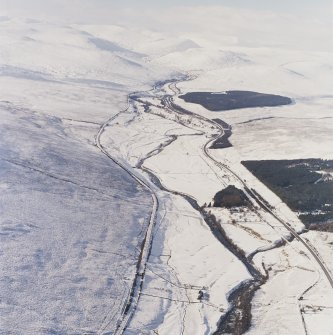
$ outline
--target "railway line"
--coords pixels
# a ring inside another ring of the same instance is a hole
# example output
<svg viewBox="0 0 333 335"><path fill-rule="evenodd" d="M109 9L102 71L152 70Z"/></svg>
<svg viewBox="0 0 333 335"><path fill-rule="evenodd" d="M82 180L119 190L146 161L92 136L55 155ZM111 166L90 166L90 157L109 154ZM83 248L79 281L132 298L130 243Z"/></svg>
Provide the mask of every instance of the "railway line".
<svg viewBox="0 0 333 335"><path fill-rule="evenodd" d="M324 262L315 248L308 240L303 238L298 234L296 230L292 228L290 224L279 217L272 209L268 207L267 202L258 197L251 189L243 179L238 174L225 164L218 161L209 153L209 148L213 143L224 135L224 129L219 123L212 120L188 111L186 112L190 113L194 116L197 116L201 120L206 122L218 128L220 133L212 138L204 145L203 150L205 156L209 159L220 169L228 172L242 184L247 193L259 206L273 217L285 227L295 238L298 241L306 248L320 268L323 273L327 279L333 291L333 277L329 270L326 266ZM168 108L173 109L178 113L182 113L182 108L177 110L177 106L172 102L172 97L167 97L166 102ZM176 95L179 91L179 90L174 82L173 85L169 85L169 87Z"/></svg>
<svg viewBox="0 0 333 335"><path fill-rule="evenodd" d="M211 139L204 147L204 152L205 156L213 161L216 166L223 170L226 170L230 173L242 184L245 189L247 194L263 209L272 216L286 228L295 238L297 240L307 249L321 269L328 281L333 290L333 279L332 275L316 250L309 242L309 241L304 239L292 228L290 224L282 219L267 206L266 203L257 196L240 176L226 165L218 161L209 153L208 149L209 145L216 139Z"/></svg>

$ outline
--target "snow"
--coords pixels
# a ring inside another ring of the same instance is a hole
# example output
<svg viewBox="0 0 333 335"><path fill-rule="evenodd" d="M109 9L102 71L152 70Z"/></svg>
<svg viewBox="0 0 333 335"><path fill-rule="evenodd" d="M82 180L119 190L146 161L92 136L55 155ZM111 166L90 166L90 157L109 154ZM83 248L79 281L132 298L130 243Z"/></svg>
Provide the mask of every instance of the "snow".
<svg viewBox="0 0 333 335"><path fill-rule="evenodd" d="M58 118L38 115L31 111L5 106L1 106L1 208L1 330L10 333L46 333L55 332L68 333L79 331L86 332L96 330L112 316L107 314L111 307L114 314L119 313L123 301L122 296L128 289L125 279L134 277L138 249L143 237L142 232L147 225L151 204L150 195L136 185L126 173L99 153L94 147L82 144L64 132L63 124Z"/></svg>
<svg viewBox="0 0 333 335"><path fill-rule="evenodd" d="M215 238L200 214L182 196L189 196L217 217L228 238L249 257L263 274L268 271L268 280L255 294L252 304L253 322L248 334L300 334L331 334L329 325L332 314L332 291L323 273L304 246L295 240L286 242L291 233L277 220L257 206L237 211L207 207L216 193L230 184L244 190L244 185L233 173L215 163L203 153L203 147L217 130L206 121L164 110L159 99L178 90L173 86L152 90L153 83L189 73L192 79L176 84L182 92L201 91L247 90L290 96L294 103L288 106L213 112L175 97L176 104L210 119L219 118L233 126L232 148L208 151L213 158L229 167L273 206L273 212L300 233L304 227L295 214L275 195L240 164L241 160L258 159L332 158L332 59L329 52L294 48L289 40L282 46L269 40L259 45L262 34L252 36L242 28L233 26L234 15L226 9L222 20L212 16L212 22L219 22L210 34L202 28L183 33L133 26L80 24L63 26L32 20L1 18L0 83L0 152L1 166L0 227L1 239L0 256L1 332L14 334L85 333L114 333L130 293L142 244L152 209L151 194L96 148L95 138L101 126L106 124L100 139L105 151L153 189L159 201L158 217L139 301L125 334L209 334L215 331L220 318L230 307L227 297L242 282L252 278L241 261ZM327 267L332 272L332 234L312 231L302 235L313 245ZM142 103L129 104L128 93L147 91L142 99L156 105L145 111ZM147 171L153 172L168 191L158 189L149 179ZM278 18L265 14L263 19L267 27ZM197 293L201 288L209 296L199 302ZM202 17L200 8L189 12ZM241 16L253 19L252 14L241 12ZM213 8L203 10L211 16ZM250 30L258 29L257 23Z"/></svg>
<svg viewBox="0 0 333 335"><path fill-rule="evenodd" d="M253 304L253 324L251 330L246 334L256 334L258 331L261 334L271 334L271 324L278 324L280 333L287 333L291 331L296 334L304 334L305 330L310 334L330 333L329 321L325 317L329 318L332 298L332 291L326 279L322 274L316 263L309 259L303 246L298 243L293 242L282 248L282 252L278 249L272 250L256 256L258 263L263 261L270 273L270 279L256 295ZM322 310L316 308L316 305L322 306ZM283 287L283 295L281 295L281 287ZM320 327L317 323L321 321Z"/></svg>
<svg viewBox="0 0 333 335"><path fill-rule="evenodd" d="M185 200L178 196L171 196L162 192L160 200L163 200L164 206L153 243L152 252L148 265L150 271L137 312L125 334L135 334L139 331L156 331L160 334L170 334L170 332L189 334L211 333L216 327L216 323L220 316L222 311L228 309L228 303L225 295L239 283L239 279L245 280L251 277L241 262L215 239L200 216ZM209 301L200 303L197 299L198 291L203 288L209 293ZM219 255L220 262L216 262L214 255ZM152 309L153 313L149 313Z"/></svg>
<svg viewBox="0 0 333 335"><path fill-rule="evenodd" d="M186 334L213 332L222 312L228 309L227 295L241 281L251 278L243 264L217 241L198 212L192 208L188 202L178 196L165 195L163 191L163 196L159 195L159 202L162 206L161 221L157 223L157 228L153 241L152 254L149 259L147 279L135 315L126 332L130 334L140 331L155 330L162 334L168 334L171 329L177 333L182 331ZM108 152L118 159L134 166L147 154L156 153L144 161L144 167L157 174L164 186L171 190L195 197L202 203L210 201L215 193L223 187L223 180L217 177L216 167L205 161L201 148L207 141L206 137L198 134L198 130L182 126L173 121L144 112L140 106L136 106L136 114L132 115L127 111L108 123L101 137L101 141ZM207 288L210 297L206 305L197 301L198 289ZM182 134L169 145L168 136ZM166 288L168 280L177 284ZM216 254L223 261L216 265ZM160 153L156 150L162 146L166 146ZM159 305L160 310L151 314L146 311L157 311ZM187 288L178 292L179 286ZM206 184L211 180L210 189ZM170 277L170 270L175 278Z"/></svg>
<svg viewBox="0 0 333 335"><path fill-rule="evenodd" d="M268 49L260 50L241 48L248 56L250 62L234 66L219 67L215 69L208 69L192 81L187 81L179 84L179 88L185 93L191 91L210 91L217 92L227 90L247 90L284 95L293 99L294 104L280 107L253 108L219 112L211 112L198 105L185 103L182 99L176 99L176 103L183 107L187 106L197 113L212 118L220 118L233 127L233 134L230 141L238 153L242 160L269 159L288 159L317 157L329 159L333 157L331 148L333 129L333 120L331 114L333 99L331 88L333 63L329 53L309 53L285 50L278 50L273 58L268 56L272 51ZM294 72L286 71L286 67L293 69ZM303 61L299 61L300 57Z"/></svg>
<svg viewBox="0 0 333 335"><path fill-rule="evenodd" d="M200 136L191 136L190 138L186 137L182 137L168 147L160 154L149 159L145 162L145 166L151 170L157 172L161 179L163 185L170 189L194 196L199 202L202 205L211 201L213 197L225 184L216 176L215 171L205 160L202 153L201 148L208 140ZM168 162L173 162L171 166Z"/></svg>
<svg viewBox="0 0 333 335"><path fill-rule="evenodd" d="M89 37L72 28L43 23L10 20L2 23L1 33L0 72L1 99L0 108L1 145L0 149L1 167L1 251L0 256L1 332L15 334L84 333L113 331L128 297L135 274L139 251L150 217L152 203L150 194L140 186L125 172L96 148L94 138L101 124L127 105L127 92L147 88L152 74L113 54L107 55L97 49L88 41ZM147 84L140 83L145 72ZM134 67L138 73L138 77L132 78Z"/></svg>

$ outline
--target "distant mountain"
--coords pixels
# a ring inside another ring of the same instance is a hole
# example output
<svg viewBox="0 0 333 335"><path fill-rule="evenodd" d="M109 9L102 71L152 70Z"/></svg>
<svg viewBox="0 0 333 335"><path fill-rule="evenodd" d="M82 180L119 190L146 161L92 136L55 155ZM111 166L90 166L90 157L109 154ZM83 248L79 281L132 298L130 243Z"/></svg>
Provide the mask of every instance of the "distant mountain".
<svg viewBox="0 0 333 335"><path fill-rule="evenodd" d="M139 57L141 58L145 56L144 54L138 53L122 47L115 43L105 39L93 37L91 37L90 39L89 37L89 42L93 44L99 49L105 51L125 54L131 57Z"/></svg>

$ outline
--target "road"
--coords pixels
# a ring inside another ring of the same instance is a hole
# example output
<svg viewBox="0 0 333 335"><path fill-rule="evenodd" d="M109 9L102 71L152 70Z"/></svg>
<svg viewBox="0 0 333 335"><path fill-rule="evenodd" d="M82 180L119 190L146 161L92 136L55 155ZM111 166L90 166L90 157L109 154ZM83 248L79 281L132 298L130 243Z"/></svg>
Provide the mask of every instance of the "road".
<svg viewBox="0 0 333 335"><path fill-rule="evenodd" d="M148 227L145 236L141 249L137 264L136 275L132 283L130 293L125 300L124 306L121 312L121 316L117 323L117 327L113 335L122 335L135 311L142 289L143 281L146 270L146 266L150 253L153 235L153 230L155 226L157 213L159 205L158 198L155 192L148 182L140 176L135 174L134 171L110 155L106 148L101 144L101 137L105 129L112 120L119 115L119 113L110 119L101 126L95 140L96 145L107 157L113 161L130 175L135 180L151 193L153 204ZM99 333L102 334L103 330Z"/></svg>

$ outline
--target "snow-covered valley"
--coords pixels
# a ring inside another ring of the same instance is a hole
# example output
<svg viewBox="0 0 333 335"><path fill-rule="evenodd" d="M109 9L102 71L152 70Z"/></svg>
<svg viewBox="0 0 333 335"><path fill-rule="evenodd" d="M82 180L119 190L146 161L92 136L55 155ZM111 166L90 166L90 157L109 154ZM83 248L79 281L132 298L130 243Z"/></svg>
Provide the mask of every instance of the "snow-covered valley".
<svg viewBox="0 0 333 335"><path fill-rule="evenodd" d="M61 25L30 19L3 18L0 23L0 175L0 334L189 334L283 334L332 335L331 321L333 314L333 233L306 229L295 212L240 163L245 160L317 158L333 159L333 104L332 81L333 63L330 52L301 50L288 47L257 47L226 39L217 47L214 33L204 43L200 32L182 35L117 25ZM213 112L197 104L186 103L179 95L190 92L224 92L230 90L244 90L283 95L292 99L292 105L250 108ZM215 194L233 185L247 196L247 205L228 208L214 206ZM211 144L226 132L225 124L232 126L231 146L223 149L211 149Z"/></svg>

